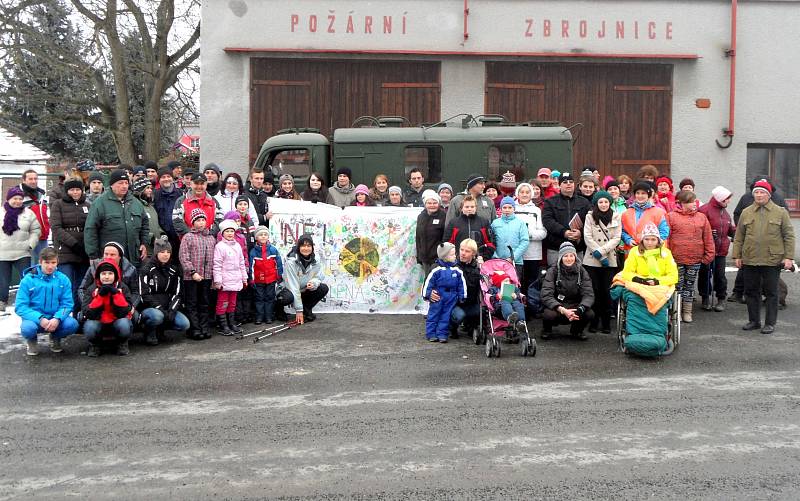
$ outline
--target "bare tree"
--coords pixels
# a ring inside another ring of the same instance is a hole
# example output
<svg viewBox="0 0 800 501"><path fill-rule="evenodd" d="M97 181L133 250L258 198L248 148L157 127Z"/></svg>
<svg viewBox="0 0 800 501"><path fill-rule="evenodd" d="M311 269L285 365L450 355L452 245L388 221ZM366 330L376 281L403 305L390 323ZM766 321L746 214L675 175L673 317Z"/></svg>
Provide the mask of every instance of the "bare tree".
<svg viewBox="0 0 800 501"><path fill-rule="evenodd" d="M139 153L149 159L159 158L161 151L162 127L162 108L167 101L183 94L178 78L196 63L199 55L199 1L192 0L69 0L73 16L91 33L84 36L85 45L79 50L43 36L32 21L34 9L46 8L59 0L0 0L0 59L17 62L31 56L66 74L82 80L84 92L51 94L44 88L30 91L30 98L69 105L70 112L59 118L80 122L109 131L114 139L119 158L123 162L137 164ZM144 124L141 151L137 151L134 128L137 123ZM133 95L140 95L144 111L132 109ZM167 100L168 91L176 86L179 90ZM137 110L144 117L132 117Z"/></svg>

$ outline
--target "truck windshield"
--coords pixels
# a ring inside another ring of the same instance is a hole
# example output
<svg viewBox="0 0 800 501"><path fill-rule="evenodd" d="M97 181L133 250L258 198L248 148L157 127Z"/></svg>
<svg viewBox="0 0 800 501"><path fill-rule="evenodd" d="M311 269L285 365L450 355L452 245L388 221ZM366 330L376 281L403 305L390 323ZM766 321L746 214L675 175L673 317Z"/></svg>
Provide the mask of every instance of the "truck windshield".
<svg viewBox="0 0 800 501"><path fill-rule="evenodd" d="M510 171L515 174L517 181L521 181L524 177L526 172L526 150L524 146L519 144L494 144L489 146L487 154L488 168L488 178L498 180L503 173Z"/></svg>
<svg viewBox="0 0 800 501"><path fill-rule="evenodd" d="M419 169L423 175L426 183L440 183L442 180L442 147L437 145L431 146L409 146L404 149L404 173L406 178L408 178L409 172L415 168Z"/></svg>
<svg viewBox="0 0 800 501"><path fill-rule="evenodd" d="M284 150L277 153L270 163L279 175L285 174L289 174L295 177L306 177L310 175L311 171L311 159L310 150L306 149L295 149L291 150Z"/></svg>

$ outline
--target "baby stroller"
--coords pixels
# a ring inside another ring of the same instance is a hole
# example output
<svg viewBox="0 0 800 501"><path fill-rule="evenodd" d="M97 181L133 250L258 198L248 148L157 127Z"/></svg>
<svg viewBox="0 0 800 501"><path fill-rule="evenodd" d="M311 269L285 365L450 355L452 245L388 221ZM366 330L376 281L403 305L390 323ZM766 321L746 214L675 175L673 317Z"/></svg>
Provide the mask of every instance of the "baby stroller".
<svg viewBox="0 0 800 501"><path fill-rule="evenodd" d="M500 344L497 338L501 338L507 342L521 345L520 352L522 356L536 356L536 340L531 337L527 327L524 332L517 332L516 328L504 319L498 317L490 300L489 289L491 285L491 275L498 271L504 272L516 286L520 286L514 265L503 259L491 259L484 262L480 269L481 277L481 295L479 327L473 331L473 340L476 345L485 344L485 353L487 357L499 357L501 352ZM524 302L524 296L520 299Z"/></svg>
<svg viewBox="0 0 800 501"><path fill-rule="evenodd" d="M681 332L681 302L677 292L673 293L667 304L656 314L649 313L641 298L623 287L618 286L612 289L612 297L619 297L617 313L617 332L620 348L623 353L647 357L671 355L680 342ZM658 326L662 325L666 320L666 329L664 335L665 345L658 345L663 342L658 334ZM635 343L628 339L632 329L638 336ZM635 310L629 312L630 307Z"/></svg>

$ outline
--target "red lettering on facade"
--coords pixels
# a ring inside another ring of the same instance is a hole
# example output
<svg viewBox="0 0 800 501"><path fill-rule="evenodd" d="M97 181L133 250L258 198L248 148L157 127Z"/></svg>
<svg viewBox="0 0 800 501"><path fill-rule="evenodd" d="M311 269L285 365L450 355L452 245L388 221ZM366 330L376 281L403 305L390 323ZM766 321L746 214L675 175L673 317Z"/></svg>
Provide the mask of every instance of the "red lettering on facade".
<svg viewBox="0 0 800 501"><path fill-rule="evenodd" d="M386 34L391 34L392 30L392 17L390 16L384 16L383 19L383 33Z"/></svg>
<svg viewBox="0 0 800 501"><path fill-rule="evenodd" d="M619 39L624 39L624 21L617 21L616 24L616 38Z"/></svg>
<svg viewBox="0 0 800 501"><path fill-rule="evenodd" d="M561 34L562 38L569 38L569 21L567 20L562 20L561 23Z"/></svg>
<svg viewBox="0 0 800 501"><path fill-rule="evenodd" d="M296 14L292 14L290 20L291 32L295 32L296 27L299 23L299 16Z"/></svg>
<svg viewBox="0 0 800 501"><path fill-rule="evenodd" d="M373 20L372 16L366 16L365 19L365 33L370 34L372 33L372 24Z"/></svg>
<svg viewBox="0 0 800 501"><path fill-rule="evenodd" d="M346 29L346 33L354 33L354 27L352 15L349 15L348 17Z"/></svg>
<svg viewBox="0 0 800 501"><path fill-rule="evenodd" d="M551 33L551 22L548 18L543 21L543 36L546 37L550 37Z"/></svg>
<svg viewBox="0 0 800 501"><path fill-rule="evenodd" d="M586 38L588 34L588 24L586 20L581 20L579 24L579 36L582 38Z"/></svg>
<svg viewBox="0 0 800 501"><path fill-rule="evenodd" d="M526 37L533 37L533 19L529 18L525 20L526 24L525 38Z"/></svg>
<svg viewBox="0 0 800 501"><path fill-rule="evenodd" d="M318 24L318 20L316 15L312 15L310 16L309 17L309 31L314 34L317 30Z"/></svg>
<svg viewBox="0 0 800 501"><path fill-rule="evenodd" d="M651 40L656 38L656 23L654 22L649 22L648 25L648 36Z"/></svg>
<svg viewBox="0 0 800 501"><path fill-rule="evenodd" d="M606 33L606 23L607 22L603 21L601 23L601 28L597 33L597 37L602 39L603 38L605 37Z"/></svg>
<svg viewBox="0 0 800 501"><path fill-rule="evenodd" d="M329 33L335 33L334 23L335 21L335 15L328 15L328 19L329 23L327 31Z"/></svg>
<svg viewBox="0 0 800 501"><path fill-rule="evenodd" d="M672 29L673 27L672 22L667 22L666 25L666 39L668 40L672 40Z"/></svg>

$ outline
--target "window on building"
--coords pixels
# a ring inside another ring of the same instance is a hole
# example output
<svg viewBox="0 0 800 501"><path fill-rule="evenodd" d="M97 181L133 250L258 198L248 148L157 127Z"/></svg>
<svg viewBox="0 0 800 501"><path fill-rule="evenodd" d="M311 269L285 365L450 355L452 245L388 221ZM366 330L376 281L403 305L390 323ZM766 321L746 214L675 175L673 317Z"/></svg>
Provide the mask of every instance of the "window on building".
<svg viewBox="0 0 800 501"><path fill-rule="evenodd" d="M786 202L787 209L795 215L800 216L800 145L774 144L749 144L747 152L747 164L746 169L747 189L756 177L766 175L771 179L775 187L780 190Z"/></svg>
<svg viewBox="0 0 800 501"><path fill-rule="evenodd" d="M426 183L440 183L442 180L442 146L407 146L404 151L404 172L406 179L412 169L417 168L422 172Z"/></svg>
<svg viewBox="0 0 800 501"><path fill-rule="evenodd" d="M523 181L526 176L526 167L527 159L526 150L524 146L520 144L501 144L497 145L490 145L487 153L488 171L488 178L492 180L500 180L502 175L508 171L513 172L517 182Z"/></svg>
<svg viewBox="0 0 800 501"><path fill-rule="evenodd" d="M311 175L311 157L310 150L306 149L296 149L294 150L286 150L278 152L274 157L270 163L275 173L279 176L283 174L289 174L295 177L306 177Z"/></svg>
<svg viewBox="0 0 800 501"><path fill-rule="evenodd" d="M200 144L200 139L198 138L195 138L191 139L191 147L194 148L199 148Z"/></svg>

